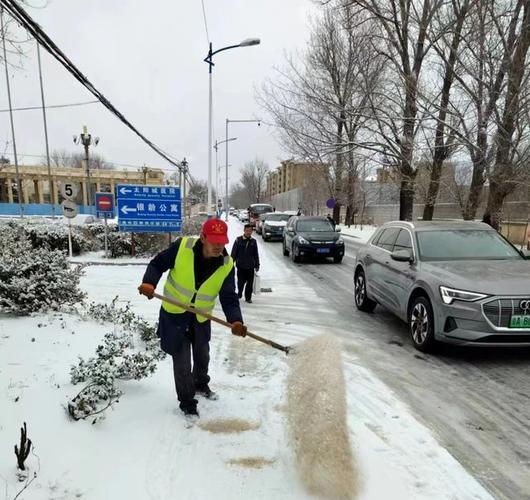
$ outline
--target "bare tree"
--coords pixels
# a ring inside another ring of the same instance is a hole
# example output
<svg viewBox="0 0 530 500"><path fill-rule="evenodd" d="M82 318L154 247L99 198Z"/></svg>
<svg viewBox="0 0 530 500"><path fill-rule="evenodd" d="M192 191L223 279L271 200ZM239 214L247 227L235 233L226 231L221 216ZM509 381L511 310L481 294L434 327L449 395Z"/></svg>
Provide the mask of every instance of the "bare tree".
<svg viewBox="0 0 530 500"><path fill-rule="evenodd" d="M57 168L85 168L85 157L83 153L72 153L66 150L53 150L50 154L50 158L51 166ZM106 161L103 156L96 153L89 154L90 170L114 170L114 165Z"/></svg>
<svg viewBox="0 0 530 500"><path fill-rule="evenodd" d="M269 112L278 128L280 139L286 150L300 159L333 167L327 178L330 195L335 198L334 217L337 221L340 208L345 203L351 207L355 183L357 178L354 150L357 146L359 132L365 122L369 119L370 109L368 97L372 87L377 85L382 65L382 59L369 41L370 24L368 19L357 20L352 10L346 6L342 9L326 7L321 17L313 21L311 39L307 51L301 54L297 62L288 57L286 68L277 70L277 76L267 82L258 98L263 107Z"/></svg>
<svg viewBox="0 0 530 500"><path fill-rule="evenodd" d="M400 219L408 220L412 219L416 169L414 165L414 151L416 136L422 118L418 111L418 99L420 88L420 80L425 59L434 42L441 35L436 30L440 27L433 23L434 16L447 4L447 0L341 0L339 3L348 7L356 6L362 13L367 13L376 24L378 28L373 35L384 47L384 51L393 74L381 97L384 104L374 102L374 111L377 115L377 127L375 131L379 136L376 145L379 152L393 155L400 179Z"/></svg>
<svg viewBox="0 0 530 500"><path fill-rule="evenodd" d="M526 62L528 50L530 46L530 0L525 0L520 2L523 12L519 30L515 41L513 54L509 59L507 71L507 85L502 116L498 125L495 138L496 157L494 167L489 177L490 188L487 207L483 218L489 221L494 228L499 229L502 218L502 209L504 201L507 195L514 191L519 180L517 174L521 166L526 167L528 159L528 140L524 141L523 135L527 132L524 127L518 126L518 122L522 115L522 105L528 105L528 96L521 95L525 89L524 80L528 75ZM518 145L522 146L522 151L518 149Z"/></svg>
<svg viewBox="0 0 530 500"><path fill-rule="evenodd" d="M248 196L252 203L258 203L262 200L265 190L266 175L269 168L267 164L262 159L255 158L254 160L246 163L244 167L240 170L241 174L241 186L248 194Z"/></svg>
<svg viewBox="0 0 530 500"><path fill-rule="evenodd" d="M452 118L449 112L450 96L455 77L455 69L457 62L459 50L462 38L466 36L466 32L470 27L466 27L465 22L476 0L453 1L449 8L440 10L441 18L436 20L442 25L437 31L442 33L438 40L433 43L436 52L441 54L443 62L443 74L442 85L437 110L434 146L432 156L431 175L423 213L423 220L432 220L436 200L439 192L443 163L450 155L454 147L455 135L455 129L449 129L448 134L446 122ZM446 25L453 25L453 30L447 30ZM449 41L445 34L450 34Z"/></svg>

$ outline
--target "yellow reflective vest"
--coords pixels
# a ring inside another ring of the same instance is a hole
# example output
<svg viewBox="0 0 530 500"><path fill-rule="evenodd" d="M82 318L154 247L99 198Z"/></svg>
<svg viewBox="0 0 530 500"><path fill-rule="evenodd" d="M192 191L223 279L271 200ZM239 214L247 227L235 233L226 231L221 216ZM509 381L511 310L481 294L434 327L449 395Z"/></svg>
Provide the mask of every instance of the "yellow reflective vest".
<svg viewBox="0 0 530 500"><path fill-rule="evenodd" d="M233 259L227 255L224 259L224 264L219 267L209 278L202 283L198 290L195 287L194 256L193 248L199 238L182 237L173 268L170 271L164 286L164 295L173 298L186 305L192 305L198 308L211 313L214 307L216 298L219 294L224 281L234 266ZM162 307L166 312L174 314L180 314L186 311L179 307L163 301ZM204 316L196 315L198 321L201 323L207 320Z"/></svg>

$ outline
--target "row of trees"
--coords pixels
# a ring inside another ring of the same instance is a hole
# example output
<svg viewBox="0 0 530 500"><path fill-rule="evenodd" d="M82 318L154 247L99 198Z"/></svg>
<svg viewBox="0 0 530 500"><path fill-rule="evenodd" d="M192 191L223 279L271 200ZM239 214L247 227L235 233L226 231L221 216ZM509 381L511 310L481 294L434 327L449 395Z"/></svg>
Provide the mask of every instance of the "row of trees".
<svg viewBox="0 0 530 500"><path fill-rule="evenodd" d="M257 98L275 121L283 147L295 157L329 166L328 191L338 202L335 213L345 204L351 218L362 195L363 172L371 172L378 167L391 169L400 189L400 219L411 219L419 164L426 165L430 175L423 217L428 220L432 218L444 166L448 163L473 165L461 215L467 220L482 215L498 228L505 198L522 182L528 182L530 94L527 59L530 42L530 0L329 0L322 2L322 14L312 21L310 43L305 51L287 57L284 65L262 87ZM485 213L477 214L486 183L489 187Z"/></svg>

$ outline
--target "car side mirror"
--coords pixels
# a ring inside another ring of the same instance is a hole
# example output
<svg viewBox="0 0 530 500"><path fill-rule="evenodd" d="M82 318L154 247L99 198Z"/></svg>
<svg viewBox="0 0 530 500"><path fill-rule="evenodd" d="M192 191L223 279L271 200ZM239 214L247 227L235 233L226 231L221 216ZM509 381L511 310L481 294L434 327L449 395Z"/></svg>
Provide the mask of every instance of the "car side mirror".
<svg viewBox="0 0 530 500"><path fill-rule="evenodd" d="M339 232L341 232L341 228L337 226L335 228L335 232L341 233Z"/></svg>
<svg viewBox="0 0 530 500"><path fill-rule="evenodd" d="M399 262L407 262L412 263L413 261L413 257L410 251L405 249L395 251L391 254L391 258L396 261Z"/></svg>

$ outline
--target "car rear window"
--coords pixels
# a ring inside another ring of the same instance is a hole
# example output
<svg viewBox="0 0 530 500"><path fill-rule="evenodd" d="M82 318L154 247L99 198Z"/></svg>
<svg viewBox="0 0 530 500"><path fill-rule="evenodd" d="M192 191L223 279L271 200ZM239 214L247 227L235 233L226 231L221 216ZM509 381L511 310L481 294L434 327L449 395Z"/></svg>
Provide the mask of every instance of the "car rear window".
<svg viewBox="0 0 530 500"><path fill-rule="evenodd" d="M298 221L297 228L296 226L297 231L304 232L333 232L334 229L328 220L312 219L314 220L302 220L304 219Z"/></svg>
<svg viewBox="0 0 530 500"><path fill-rule="evenodd" d="M286 214L266 214L263 218L264 221L288 221L291 216Z"/></svg>
<svg viewBox="0 0 530 500"><path fill-rule="evenodd" d="M421 260L428 261L471 260L511 260L522 259L522 257L513 246L493 230L437 230L433 231L417 231L418 248Z"/></svg>

